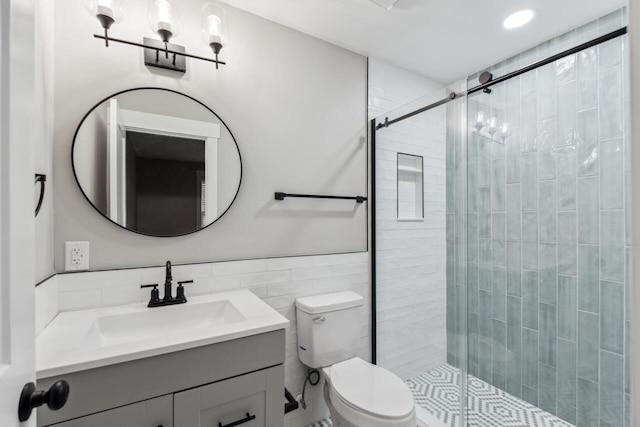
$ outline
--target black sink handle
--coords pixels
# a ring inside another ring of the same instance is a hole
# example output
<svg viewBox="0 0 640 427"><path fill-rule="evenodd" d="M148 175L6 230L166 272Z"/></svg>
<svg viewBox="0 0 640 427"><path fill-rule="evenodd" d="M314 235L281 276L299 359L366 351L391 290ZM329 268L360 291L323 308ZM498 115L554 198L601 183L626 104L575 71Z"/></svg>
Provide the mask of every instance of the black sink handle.
<svg viewBox="0 0 640 427"><path fill-rule="evenodd" d="M195 281L191 280L188 280L186 281L180 281L179 280L178 285L191 284Z"/></svg>

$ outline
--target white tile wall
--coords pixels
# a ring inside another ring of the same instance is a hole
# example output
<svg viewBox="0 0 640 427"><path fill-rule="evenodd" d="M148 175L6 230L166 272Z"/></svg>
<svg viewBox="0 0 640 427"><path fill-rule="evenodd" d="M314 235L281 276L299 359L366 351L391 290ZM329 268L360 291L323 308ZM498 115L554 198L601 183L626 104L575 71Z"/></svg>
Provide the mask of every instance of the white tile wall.
<svg viewBox="0 0 640 427"><path fill-rule="evenodd" d="M376 170L377 204L377 302L378 364L406 379L446 363L446 242L445 238L446 168L445 162L446 124L444 107L404 121L377 132ZM370 60L369 115L393 118L443 97L444 93L440 85L409 72L379 61ZM397 152L422 156L424 165L424 221L397 221Z"/></svg>
<svg viewBox="0 0 640 427"><path fill-rule="evenodd" d="M38 335L53 319L59 313L57 277L59 277L55 275L38 285L35 291L35 305L36 309L35 316L36 317L35 321L36 335Z"/></svg>
<svg viewBox="0 0 640 427"><path fill-rule="evenodd" d="M359 351L360 357L370 361L370 301L369 256L368 252L357 253L226 262L173 266L173 281L194 279L194 283L186 288L187 295L198 295L243 288L249 289L290 320L291 325L286 334L285 382L287 387L294 396L300 395L307 369L299 362L297 354L296 324L294 302L299 297L344 290L351 290L365 296L365 307L362 318L362 333ZM141 284L160 283L164 281L165 267L65 274L59 274L36 288L36 302L38 333L61 311L75 310L148 301L149 289L140 289ZM285 427L304 426L328 415L320 385L315 387L307 387L307 410L300 409L287 415Z"/></svg>

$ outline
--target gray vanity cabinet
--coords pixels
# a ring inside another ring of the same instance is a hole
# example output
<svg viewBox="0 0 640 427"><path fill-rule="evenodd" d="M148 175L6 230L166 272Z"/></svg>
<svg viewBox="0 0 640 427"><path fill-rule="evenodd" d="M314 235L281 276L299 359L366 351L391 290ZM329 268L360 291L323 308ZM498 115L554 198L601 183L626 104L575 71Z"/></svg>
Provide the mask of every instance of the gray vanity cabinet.
<svg viewBox="0 0 640 427"><path fill-rule="evenodd" d="M281 425L283 415L281 394L282 379L284 374L282 365L275 367L175 394L174 399L174 417L176 426L185 427L203 427L237 425L244 427L269 427Z"/></svg>
<svg viewBox="0 0 640 427"><path fill-rule="evenodd" d="M173 427L173 414L172 407L173 395L168 395L157 398L109 410L58 424L54 427L145 427Z"/></svg>
<svg viewBox="0 0 640 427"><path fill-rule="evenodd" d="M70 386L69 400L65 406L56 412L43 407L38 410L38 427L50 426L61 427L180 427L201 426L214 427L225 426L246 418L247 413L256 418L238 425L244 427L281 427L284 420L284 385L285 329L214 344L87 370L38 379L38 388L47 389L59 378L67 380Z"/></svg>

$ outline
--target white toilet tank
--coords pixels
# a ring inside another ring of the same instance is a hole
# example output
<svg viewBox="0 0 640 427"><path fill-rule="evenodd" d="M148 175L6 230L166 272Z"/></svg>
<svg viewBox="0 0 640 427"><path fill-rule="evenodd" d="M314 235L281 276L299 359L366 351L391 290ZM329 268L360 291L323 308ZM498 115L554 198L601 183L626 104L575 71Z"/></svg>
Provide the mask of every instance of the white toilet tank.
<svg viewBox="0 0 640 427"><path fill-rule="evenodd" d="M353 292L339 292L296 299L298 351L299 358L304 365L311 368L327 367L356 356L361 332L361 312L364 301L362 296Z"/></svg>

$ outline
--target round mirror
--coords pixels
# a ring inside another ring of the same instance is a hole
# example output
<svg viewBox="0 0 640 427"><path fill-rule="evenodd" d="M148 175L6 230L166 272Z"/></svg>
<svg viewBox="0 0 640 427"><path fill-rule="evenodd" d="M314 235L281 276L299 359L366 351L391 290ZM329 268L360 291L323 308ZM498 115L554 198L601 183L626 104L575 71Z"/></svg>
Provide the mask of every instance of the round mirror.
<svg viewBox="0 0 640 427"><path fill-rule="evenodd" d="M76 132L72 149L72 161L75 177L82 192L95 209L114 223L131 231L152 236L177 236L192 233L210 225L227 212L239 192L242 175L241 155L234 137L226 125L213 111L197 100L174 91L155 88L143 88L120 92L102 101L86 114Z"/></svg>

